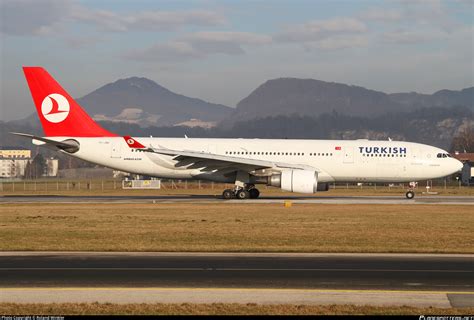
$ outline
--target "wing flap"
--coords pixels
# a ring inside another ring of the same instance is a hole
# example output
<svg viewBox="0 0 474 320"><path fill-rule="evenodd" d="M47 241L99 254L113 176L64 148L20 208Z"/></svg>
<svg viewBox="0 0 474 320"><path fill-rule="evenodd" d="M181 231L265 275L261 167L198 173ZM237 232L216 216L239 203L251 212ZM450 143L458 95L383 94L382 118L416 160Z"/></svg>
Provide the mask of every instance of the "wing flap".
<svg viewBox="0 0 474 320"><path fill-rule="evenodd" d="M319 171L315 168L307 165L276 162L265 160L243 158L202 152L190 151L180 151L176 150L150 148L144 151L171 156L175 156L174 160L178 160L177 166L183 167L191 164L191 168L204 168L214 166L219 166L223 169L231 167L235 167L235 170L244 170L249 172L255 170L271 168L276 169L288 169L311 170Z"/></svg>

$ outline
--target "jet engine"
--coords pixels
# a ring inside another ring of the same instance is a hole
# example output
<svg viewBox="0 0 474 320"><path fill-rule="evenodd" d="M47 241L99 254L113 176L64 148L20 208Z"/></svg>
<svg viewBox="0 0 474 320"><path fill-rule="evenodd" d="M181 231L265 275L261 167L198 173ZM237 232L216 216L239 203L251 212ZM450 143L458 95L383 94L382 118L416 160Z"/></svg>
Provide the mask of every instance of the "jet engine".
<svg viewBox="0 0 474 320"><path fill-rule="evenodd" d="M318 179L317 172L313 171L305 170L285 170L280 173L269 176L267 184L270 186L278 187L286 191L301 193L315 193L318 189ZM328 187L324 186L322 191Z"/></svg>

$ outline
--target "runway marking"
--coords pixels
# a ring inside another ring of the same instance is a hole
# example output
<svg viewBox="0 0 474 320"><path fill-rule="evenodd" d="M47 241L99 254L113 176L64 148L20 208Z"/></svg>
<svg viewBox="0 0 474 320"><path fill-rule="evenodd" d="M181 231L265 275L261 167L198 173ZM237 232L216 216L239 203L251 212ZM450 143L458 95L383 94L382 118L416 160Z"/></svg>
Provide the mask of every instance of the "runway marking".
<svg viewBox="0 0 474 320"><path fill-rule="evenodd" d="M279 268L275 269L263 268L192 268L143 268L139 267L133 268L97 267L88 267L80 268L82 267L40 268L35 267L17 268L5 268L1 267L0 271L6 271L49 270L57 271L60 270L71 270L75 271L79 270L92 271L333 271L342 272L347 271L352 272L356 271L363 272L424 272L447 273L474 273L474 270L458 270L414 269L342 269L320 268Z"/></svg>
<svg viewBox="0 0 474 320"><path fill-rule="evenodd" d="M159 287L81 287L0 287L0 290L20 291L24 290L43 291L70 291L77 290L100 291L104 290L113 291L130 291L134 290L139 291L151 291L155 290L168 291L255 291L266 292L270 291L289 292L296 292L294 291L313 293L372 293L376 294L381 293L395 293L418 294L422 295L429 294L437 295L442 294L457 294L474 295L474 291L434 291L412 290L374 290L370 289L366 290L348 289L302 289L294 288L296 289L286 288L209 288L203 287L195 288L185 287L181 288Z"/></svg>

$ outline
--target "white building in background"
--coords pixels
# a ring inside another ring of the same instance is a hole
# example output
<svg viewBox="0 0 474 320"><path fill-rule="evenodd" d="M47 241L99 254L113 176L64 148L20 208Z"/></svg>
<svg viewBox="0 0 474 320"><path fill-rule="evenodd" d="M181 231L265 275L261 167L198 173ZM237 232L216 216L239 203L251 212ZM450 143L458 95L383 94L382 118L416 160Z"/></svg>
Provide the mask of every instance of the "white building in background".
<svg viewBox="0 0 474 320"><path fill-rule="evenodd" d="M13 170L13 166L12 168L13 163L12 159L10 159L0 158L0 177L4 178L8 178L12 177L14 173Z"/></svg>
<svg viewBox="0 0 474 320"><path fill-rule="evenodd" d="M58 176L59 163L58 159L50 158L48 159L46 159L46 166L44 174L44 176L49 177L54 177Z"/></svg>
<svg viewBox="0 0 474 320"><path fill-rule="evenodd" d="M25 174L26 165L34 160L31 157L31 150L19 147L0 147L0 178L22 178ZM45 159L46 165L45 171L42 176L49 177L56 177L58 173L59 164L58 159L51 158L49 159Z"/></svg>
<svg viewBox="0 0 474 320"><path fill-rule="evenodd" d="M20 159L4 158L0 158L0 178L9 178L20 177L24 176L27 163L31 161L31 159Z"/></svg>

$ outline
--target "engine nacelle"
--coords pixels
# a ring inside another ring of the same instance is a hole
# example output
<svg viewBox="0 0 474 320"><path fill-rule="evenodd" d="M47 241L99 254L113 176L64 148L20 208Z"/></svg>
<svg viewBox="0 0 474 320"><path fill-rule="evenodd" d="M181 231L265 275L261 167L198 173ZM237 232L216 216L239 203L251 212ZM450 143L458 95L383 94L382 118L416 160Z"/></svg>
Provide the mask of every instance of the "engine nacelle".
<svg viewBox="0 0 474 320"><path fill-rule="evenodd" d="M301 193L315 193L318 189L318 185L317 172L313 171L305 170L284 170L280 174L276 174L269 177L268 181L268 185L278 187L286 191Z"/></svg>

